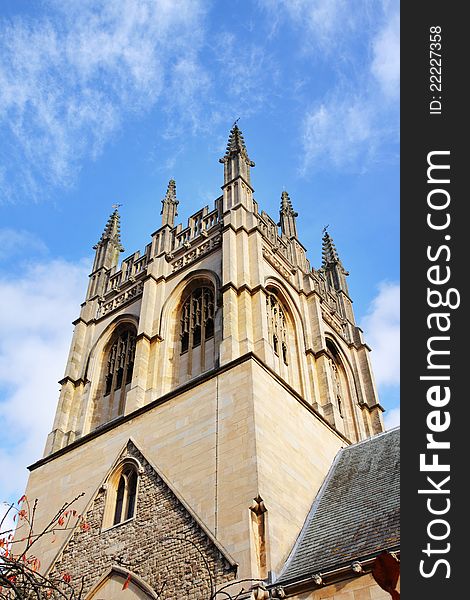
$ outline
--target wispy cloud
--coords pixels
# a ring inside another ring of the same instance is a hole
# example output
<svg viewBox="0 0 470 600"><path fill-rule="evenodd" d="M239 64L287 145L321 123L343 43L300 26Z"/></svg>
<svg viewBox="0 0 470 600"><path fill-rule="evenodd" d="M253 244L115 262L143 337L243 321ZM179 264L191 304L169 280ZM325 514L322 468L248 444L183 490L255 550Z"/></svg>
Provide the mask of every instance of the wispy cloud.
<svg viewBox="0 0 470 600"><path fill-rule="evenodd" d="M260 44L251 42L242 43L232 32L225 31L217 35L215 39L214 54L218 63L218 68L225 93L230 102L230 106L225 109L233 111L229 118L246 117L257 112L262 105L267 109L267 100L276 90L278 73L276 66L267 49Z"/></svg>
<svg viewBox="0 0 470 600"><path fill-rule="evenodd" d="M327 66L336 82L320 97L316 98L307 105L301 125L302 153L301 173L305 175L312 171L338 169L364 173L376 160L388 160L390 156L383 152L386 144L398 142L398 110L396 103L399 93L399 3L395 0L378 3L361 0L354 3L354 8L345 0L260 0L261 4L274 16L278 35L283 19L297 32L302 52L311 55L313 71L317 62L328 61Z"/></svg>
<svg viewBox="0 0 470 600"><path fill-rule="evenodd" d="M377 117L374 105L370 104L363 95L346 94L335 91L331 98L326 99L311 109L305 116L302 129L303 160L300 171L304 174L313 169L318 170L335 168L346 169L363 170L368 162L374 155L382 133L380 123Z"/></svg>
<svg viewBox="0 0 470 600"><path fill-rule="evenodd" d="M399 425L400 423L400 410L399 408L395 408L388 411L386 412L384 418L385 429L388 430Z"/></svg>
<svg viewBox="0 0 470 600"><path fill-rule="evenodd" d="M350 1L346 0L260 0L260 4L269 11L274 29L279 30L282 26L282 20L286 18L302 29L302 46L304 51L321 50L323 54L337 53L347 45L350 37L361 30L367 29L369 24L369 3L365 1L356 1L352 10Z"/></svg>
<svg viewBox="0 0 470 600"><path fill-rule="evenodd" d="M372 73L378 82L384 95L392 100L397 100L399 96L400 70L400 22L397 8L389 17L389 19L380 30L375 37L373 41L373 58L371 66Z"/></svg>
<svg viewBox="0 0 470 600"><path fill-rule="evenodd" d="M370 356L380 398L387 398L387 405L391 400L394 407L384 413L384 420L386 429L390 429L400 424L400 409L395 405L399 402L400 366L400 288L399 283L381 282L378 293L371 303L367 315L362 319L361 326L364 330L366 342L373 348Z"/></svg>
<svg viewBox="0 0 470 600"><path fill-rule="evenodd" d="M371 356L375 377L378 385L398 385L400 380L400 286L396 283L382 282L379 287L379 292L372 302L368 313L363 319L361 325L365 332L367 341L373 349Z"/></svg>
<svg viewBox="0 0 470 600"><path fill-rule="evenodd" d="M23 254L26 251L31 254L39 255L47 253L47 248L43 241L33 233L26 230L17 230L9 228L0 228L0 262L11 259Z"/></svg>
<svg viewBox="0 0 470 600"><path fill-rule="evenodd" d="M2 432L0 451L0 480L1 500L16 499L22 494L27 478L26 466L41 457L47 435L51 428L59 391L58 380L62 377L66 362L72 331L71 321L77 316L77 299L84 296L89 266L81 262L77 264L59 260L52 260L33 264L18 278L0 276L0 296L7 309L0 312L0 382L0 428Z"/></svg>
<svg viewBox="0 0 470 600"><path fill-rule="evenodd" d="M146 111L154 106L174 71L179 79L194 76L194 69L181 69L188 55L194 64L194 53L202 30L203 4L197 0L180 0L174 3L167 0L100 0L92 2L48 2L48 11L34 21L22 19L0 21L0 125L5 147L1 156L0 182L3 199L15 199L15 188L33 198L40 195L41 185L66 186L72 184L85 158L97 156L118 128L127 113Z"/></svg>

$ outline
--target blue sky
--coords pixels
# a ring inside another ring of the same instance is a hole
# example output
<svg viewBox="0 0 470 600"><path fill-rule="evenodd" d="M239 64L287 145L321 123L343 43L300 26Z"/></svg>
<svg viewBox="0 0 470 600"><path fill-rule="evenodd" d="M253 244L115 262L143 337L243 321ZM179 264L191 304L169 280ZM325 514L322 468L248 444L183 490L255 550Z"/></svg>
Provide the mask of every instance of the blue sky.
<svg viewBox="0 0 470 600"><path fill-rule="evenodd" d="M344 264L350 272L349 284L358 322L364 329L389 427L398 421L399 369L399 5L395 0L234 0L227 2L188 0L3 0L0 6L0 378L0 499L20 496L26 480L26 466L40 457L53 417L72 332L71 321L78 316L92 260L92 246L97 242L114 203L121 203L122 237L126 255L145 247L160 222L160 203L170 178L176 178L180 221L219 196L223 178L222 157L231 124L238 117L251 159L257 162L251 177L259 207L277 219L281 192L286 188L299 215L298 231L313 266L320 267L322 229L327 224Z"/></svg>

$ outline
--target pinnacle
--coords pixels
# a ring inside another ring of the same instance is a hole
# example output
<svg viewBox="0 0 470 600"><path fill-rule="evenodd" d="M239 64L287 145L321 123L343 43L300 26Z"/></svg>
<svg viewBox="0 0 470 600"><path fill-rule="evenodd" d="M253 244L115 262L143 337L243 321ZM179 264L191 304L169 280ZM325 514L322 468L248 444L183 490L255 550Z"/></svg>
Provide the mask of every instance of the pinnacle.
<svg viewBox="0 0 470 600"><path fill-rule="evenodd" d="M290 215L296 217L298 216L298 213L294 211L291 200L287 191L283 191L281 195L281 199L280 212L281 214Z"/></svg>
<svg viewBox="0 0 470 600"><path fill-rule="evenodd" d="M322 256L323 260L322 267L325 268L333 264L341 263L333 240L325 228L323 237L322 242Z"/></svg>
<svg viewBox="0 0 470 600"><path fill-rule="evenodd" d="M220 162L224 162L230 157L237 154L241 155L246 162L251 166L255 166L255 163L249 159L243 135L236 122L235 122L230 132L227 144L226 152L223 158L220 159Z"/></svg>
<svg viewBox="0 0 470 600"><path fill-rule="evenodd" d="M175 218L177 215L177 207L179 203L176 197L176 183L174 179L170 179L167 190L165 196L162 201L162 209L160 214L162 215L162 225L169 225L173 228Z"/></svg>
<svg viewBox="0 0 470 600"><path fill-rule="evenodd" d="M120 238L120 217L117 206L110 216L105 227L105 229L98 243L94 247L95 250L99 245L102 245L109 241L113 242L120 252L124 251Z"/></svg>
<svg viewBox="0 0 470 600"><path fill-rule="evenodd" d="M161 202L174 202L178 204L178 200L176 198L176 183L174 179L170 179L165 197L163 201Z"/></svg>

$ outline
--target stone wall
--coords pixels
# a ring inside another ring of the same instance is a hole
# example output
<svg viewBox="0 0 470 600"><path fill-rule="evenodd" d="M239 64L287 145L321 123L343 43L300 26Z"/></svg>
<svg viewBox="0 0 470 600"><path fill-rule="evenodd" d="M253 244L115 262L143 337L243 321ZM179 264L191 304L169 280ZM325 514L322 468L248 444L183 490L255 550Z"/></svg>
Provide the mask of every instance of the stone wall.
<svg viewBox="0 0 470 600"><path fill-rule="evenodd" d="M79 587L82 576L84 583L84 598L102 576L106 574L113 565L118 565L139 576L157 592L161 592L160 599L181 598L192 600L202 600L211 596L211 577L215 588L236 577L236 567L228 560L131 442L129 442L126 455L135 457L143 467L139 476L137 503L134 518L103 530L103 517L107 494L106 485L99 490L86 514L86 520L91 528L87 531L78 530L74 532L53 568L59 574L70 573L73 585Z"/></svg>

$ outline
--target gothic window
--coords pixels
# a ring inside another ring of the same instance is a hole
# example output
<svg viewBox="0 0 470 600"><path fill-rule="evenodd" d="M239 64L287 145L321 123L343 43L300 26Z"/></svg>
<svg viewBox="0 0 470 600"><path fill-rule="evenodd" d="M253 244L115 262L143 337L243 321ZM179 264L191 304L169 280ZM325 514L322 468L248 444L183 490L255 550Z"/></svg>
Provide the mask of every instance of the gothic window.
<svg viewBox="0 0 470 600"><path fill-rule="evenodd" d="M132 462L125 461L114 472L109 479L107 486L107 490L106 505L103 522L103 526L107 528L129 520L133 518L135 514L137 496L138 480L138 474L137 465Z"/></svg>
<svg viewBox="0 0 470 600"><path fill-rule="evenodd" d="M339 415L343 418L342 405L342 397L343 395L340 378L337 365L334 361L330 359L330 368L332 376L333 385L334 393L336 397L336 402L338 409Z"/></svg>
<svg viewBox="0 0 470 600"><path fill-rule="evenodd" d="M121 472L117 489L114 514L113 525L131 519L134 515L136 499L137 483L137 473L133 465L126 465Z"/></svg>
<svg viewBox="0 0 470 600"><path fill-rule="evenodd" d="M124 409L124 402L127 388L131 382L132 378L134 363L136 339L135 333L132 328L121 329L114 339L107 354L105 366L104 397L109 399L110 410L109 419L123 413Z"/></svg>
<svg viewBox="0 0 470 600"><path fill-rule="evenodd" d="M268 328L271 345L276 356L280 358L285 365L288 365L288 335L285 311L275 294L269 293L266 299L267 306Z"/></svg>
<svg viewBox="0 0 470 600"><path fill-rule="evenodd" d="M181 353L184 353L202 345L214 336L214 297L213 290L209 287L203 286L194 290L185 301L182 308L181 319Z"/></svg>

